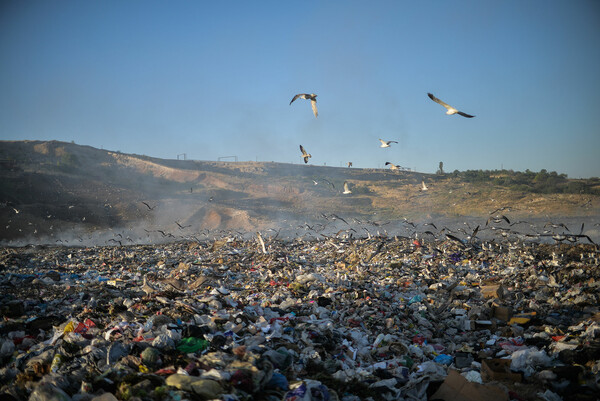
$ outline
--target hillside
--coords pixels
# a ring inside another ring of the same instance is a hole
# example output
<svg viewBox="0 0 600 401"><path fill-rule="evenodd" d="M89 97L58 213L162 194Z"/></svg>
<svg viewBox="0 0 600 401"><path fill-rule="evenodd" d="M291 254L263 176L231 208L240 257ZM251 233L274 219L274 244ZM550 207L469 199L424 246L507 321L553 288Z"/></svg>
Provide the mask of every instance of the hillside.
<svg viewBox="0 0 600 401"><path fill-rule="evenodd" d="M138 237L168 233L191 234L221 230L255 231L284 228L294 229L306 222L312 224L333 213L349 222L413 221L486 218L496 209L506 206L511 219L544 219L569 218L595 222L600 213L599 183L597 179L571 180L561 175L555 192L539 185L539 174L523 174L516 180L517 174L509 172L457 172L441 175L377 169L361 169L260 162L225 162L168 160L96 149L92 147L54 141L2 141L0 149L0 224L5 228L0 235L0 240L27 239L32 242L46 238L57 238L69 229L81 236L109 230L132 230ZM348 182L353 194L342 195L343 182ZM420 190L422 180L428 187L427 191Z"/></svg>

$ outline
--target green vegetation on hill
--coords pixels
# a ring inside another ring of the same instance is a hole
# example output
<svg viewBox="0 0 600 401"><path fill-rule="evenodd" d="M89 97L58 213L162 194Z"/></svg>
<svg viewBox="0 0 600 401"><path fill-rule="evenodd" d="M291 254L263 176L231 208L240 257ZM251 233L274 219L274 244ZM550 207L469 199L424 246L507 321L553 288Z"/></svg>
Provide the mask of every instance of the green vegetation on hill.
<svg viewBox="0 0 600 401"><path fill-rule="evenodd" d="M568 179L566 174L559 174L553 171L549 173L545 168L538 172L533 172L529 170L523 172L508 170L474 170L460 171L456 170L448 176L470 183L481 183L490 184L506 188L511 190L529 193L554 194L558 193L573 194L587 194L600 195L600 178L595 177L587 179Z"/></svg>

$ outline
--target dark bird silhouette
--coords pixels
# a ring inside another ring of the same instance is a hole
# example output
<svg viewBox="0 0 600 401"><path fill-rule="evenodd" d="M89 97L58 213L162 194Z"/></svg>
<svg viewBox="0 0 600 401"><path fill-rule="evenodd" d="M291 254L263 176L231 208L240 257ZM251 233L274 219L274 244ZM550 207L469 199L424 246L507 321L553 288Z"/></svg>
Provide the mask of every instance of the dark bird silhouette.
<svg viewBox="0 0 600 401"><path fill-rule="evenodd" d="M152 207L147 203L143 201L142 202L143 204L147 206L149 210L155 210L153 209L157 206Z"/></svg>
<svg viewBox="0 0 600 401"><path fill-rule="evenodd" d="M334 189L335 189L335 185L326 179L322 178L323 181L327 183Z"/></svg>
<svg viewBox="0 0 600 401"><path fill-rule="evenodd" d="M474 115L470 115L460 111L437 98L432 94L428 93L429 98L435 102L441 105L447 109L446 114L449 115L458 114L464 117L471 118L475 117Z"/></svg>
<svg viewBox="0 0 600 401"><path fill-rule="evenodd" d="M445 234L447 238L455 242L461 246L463 248L465 248L465 246L462 240L461 240L455 236L445 233L447 234Z"/></svg>
<svg viewBox="0 0 600 401"><path fill-rule="evenodd" d="M313 93L309 94L296 94L290 102L290 105L297 99L299 98L306 99L311 101L311 106L315 117L318 117L318 112L316 103L316 99L317 95Z"/></svg>
<svg viewBox="0 0 600 401"><path fill-rule="evenodd" d="M480 226L478 225L473 231L470 237L469 243L470 242L472 242L476 236L479 230Z"/></svg>
<svg viewBox="0 0 600 401"><path fill-rule="evenodd" d="M184 229L188 227L191 227L191 225L186 225L184 226L179 223L180 222L175 221L175 222L178 226L180 229Z"/></svg>
<svg viewBox="0 0 600 401"><path fill-rule="evenodd" d="M330 217L331 217L335 220L336 219L342 221L348 225L347 221L340 217L335 214L331 214Z"/></svg>

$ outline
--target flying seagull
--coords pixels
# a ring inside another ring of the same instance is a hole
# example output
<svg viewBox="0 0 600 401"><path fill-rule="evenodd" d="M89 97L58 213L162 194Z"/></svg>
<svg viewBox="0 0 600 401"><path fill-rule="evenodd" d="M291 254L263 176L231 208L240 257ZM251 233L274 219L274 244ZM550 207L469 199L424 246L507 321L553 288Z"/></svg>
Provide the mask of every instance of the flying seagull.
<svg viewBox="0 0 600 401"><path fill-rule="evenodd" d="M300 149L302 153L302 157L303 157L305 163L308 163L308 159L312 157L312 155L306 152L302 145L300 145Z"/></svg>
<svg viewBox="0 0 600 401"><path fill-rule="evenodd" d="M149 210L153 210L156 206L152 207L147 203L143 201L140 202L143 203Z"/></svg>
<svg viewBox="0 0 600 401"><path fill-rule="evenodd" d="M316 103L316 99L317 95L313 93L309 94L296 94L290 102L290 106L296 99L300 98L310 100L311 102L312 109L315 116L316 117L318 117L318 112Z"/></svg>
<svg viewBox="0 0 600 401"><path fill-rule="evenodd" d="M388 161L388 162L385 163L385 165L389 165L391 170L399 170L399 166L396 165Z"/></svg>
<svg viewBox="0 0 600 401"><path fill-rule="evenodd" d="M429 93L428 94L428 95L430 99L446 108L447 110L446 114L449 115L458 114L464 117L471 118L475 117L475 116L464 113L458 110L439 99L434 96L433 94Z"/></svg>
<svg viewBox="0 0 600 401"><path fill-rule="evenodd" d="M347 182L344 182L344 189L343 194L349 194L353 192L349 189Z"/></svg>
<svg viewBox="0 0 600 401"><path fill-rule="evenodd" d="M380 148L386 148L392 146L389 144L394 143L399 143L396 141L385 141L381 139L378 140L381 142Z"/></svg>
<svg viewBox="0 0 600 401"><path fill-rule="evenodd" d="M490 222L491 221L495 223L500 223L504 220L506 223L510 225L511 224L509 219L505 216L503 215L501 215L497 216L490 216L486 222L486 227Z"/></svg>
<svg viewBox="0 0 600 401"><path fill-rule="evenodd" d="M422 182L421 191L427 191L428 189L428 188L424 182L423 180Z"/></svg>

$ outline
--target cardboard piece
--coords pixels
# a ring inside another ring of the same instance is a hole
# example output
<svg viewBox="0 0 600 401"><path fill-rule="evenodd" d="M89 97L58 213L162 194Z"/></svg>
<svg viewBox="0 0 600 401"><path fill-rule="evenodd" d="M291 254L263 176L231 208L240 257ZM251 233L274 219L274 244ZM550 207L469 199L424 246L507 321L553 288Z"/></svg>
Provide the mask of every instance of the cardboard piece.
<svg viewBox="0 0 600 401"><path fill-rule="evenodd" d="M469 382L455 370L450 369L447 377L440 387L432 396L429 400L458 401L478 401L482 400L491 401L508 401L509 397L507 391L496 385L490 384L481 384Z"/></svg>
<svg viewBox="0 0 600 401"><path fill-rule="evenodd" d="M494 306L493 309L494 317L502 321L507 322L511 319L513 313L513 309L510 307L498 306Z"/></svg>
<svg viewBox="0 0 600 401"><path fill-rule="evenodd" d="M504 380L514 382L522 382L522 374L510 371L511 359L485 359L481 361L481 374L483 381L499 381Z"/></svg>
<svg viewBox="0 0 600 401"><path fill-rule="evenodd" d="M502 285L486 285L480 287L481 294L486 298L494 298L503 299L504 295L504 289Z"/></svg>

